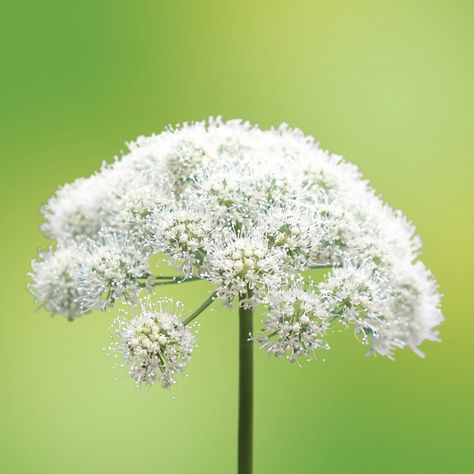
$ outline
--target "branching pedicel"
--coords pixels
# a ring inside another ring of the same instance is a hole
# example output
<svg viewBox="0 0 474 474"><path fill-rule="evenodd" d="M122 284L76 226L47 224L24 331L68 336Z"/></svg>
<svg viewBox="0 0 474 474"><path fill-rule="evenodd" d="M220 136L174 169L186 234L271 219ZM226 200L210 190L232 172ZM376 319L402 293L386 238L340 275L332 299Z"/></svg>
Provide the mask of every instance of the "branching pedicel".
<svg viewBox="0 0 474 474"><path fill-rule="evenodd" d="M311 358L317 351L329 349L325 335L336 328L353 328L360 341L369 346L369 352L392 357L395 349L409 347L422 356L418 347L425 339L437 340L436 326L443 320L436 285L431 274L418 259L420 243L408 221L381 201L353 165L320 149L313 139L285 126L265 132L245 122L213 120L185 125L129 143L129 152L91 177L63 186L44 206L43 232L57 243L54 248L43 252L33 264L31 291L48 312L62 314L72 320L95 309L108 309L118 301L127 301L133 311L132 319L119 318L115 327L120 340L113 347L123 358L137 384L160 384L167 389L175 382L175 375L183 371L194 347L194 336L188 324L218 298L229 306L238 300L241 329L240 340L239 473L251 473L252 431L252 346L256 340L269 353L292 361ZM211 296L186 320L181 306L167 300L153 301L145 294L160 286L205 278L216 286ZM157 253L179 272L179 276L157 275L148 262ZM260 335L251 335L253 311L258 304L267 308ZM319 283L305 281L300 271L314 268L328 268L327 276Z"/></svg>

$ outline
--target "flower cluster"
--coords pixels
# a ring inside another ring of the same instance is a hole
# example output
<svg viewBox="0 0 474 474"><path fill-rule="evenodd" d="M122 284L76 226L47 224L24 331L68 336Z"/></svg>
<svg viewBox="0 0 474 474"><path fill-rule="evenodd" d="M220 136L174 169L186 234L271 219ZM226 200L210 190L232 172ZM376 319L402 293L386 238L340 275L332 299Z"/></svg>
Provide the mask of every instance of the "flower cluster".
<svg viewBox="0 0 474 474"><path fill-rule="evenodd" d="M268 315L263 324L263 334L258 340L266 351L279 357L286 356L290 362L295 362L300 356L310 360L317 349L330 349L324 338L331 324L331 316L320 310L315 296L312 290L312 284L305 290L302 284L295 284L292 288L278 291L270 296L268 306Z"/></svg>
<svg viewBox="0 0 474 474"><path fill-rule="evenodd" d="M195 339L191 330L183 324L179 316L182 311L182 305L166 299L154 302L147 298L142 303L140 312L134 319L122 318L117 318L114 324L117 341L111 345L110 350L123 356L124 365L128 367L129 374L135 381L137 385L160 383L163 388L170 388L175 382L175 375L183 372L191 356L195 343Z"/></svg>
<svg viewBox="0 0 474 474"><path fill-rule="evenodd" d="M130 143L128 152L87 179L83 178L61 188L44 206L44 233L57 242L53 249L41 253L33 265L31 292L48 311L73 318L96 309L107 309L118 301L138 304L144 291L152 290L167 278L156 274L152 257L158 255L180 273L180 279L205 279L216 285L215 296L230 305L235 301L247 309L263 304L267 309L259 342L265 350L279 356L310 358L315 350L326 349L325 335L334 328L351 327L371 352L391 356L396 348L409 347L419 353L418 347L425 339L437 340L436 326L441 322L440 299L433 277L419 261L420 243L413 227L402 214L383 203L354 165L321 149L314 139L284 125L265 131L246 122L214 120L188 124ZM138 361L139 354L153 361L134 366L132 373L137 381L172 381L158 361L167 350L142 331L147 320L151 334L160 334L164 320L148 308L130 324L127 361ZM327 269L318 283L307 285L302 280L302 272L322 267ZM182 334L173 338L173 352L187 354L178 360L184 363L192 347L178 349L185 339Z"/></svg>
<svg viewBox="0 0 474 474"><path fill-rule="evenodd" d="M278 247L269 245L268 240L258 233L253 231L247 233L231 231L222 231L219 239L214 241L210 247L205 269L202 275L217 286L217 295L230 305L235 296L239 296L241 305L248 308L266 301L268 295L280 287L285 276L283 272L284 252Z"/></svg>

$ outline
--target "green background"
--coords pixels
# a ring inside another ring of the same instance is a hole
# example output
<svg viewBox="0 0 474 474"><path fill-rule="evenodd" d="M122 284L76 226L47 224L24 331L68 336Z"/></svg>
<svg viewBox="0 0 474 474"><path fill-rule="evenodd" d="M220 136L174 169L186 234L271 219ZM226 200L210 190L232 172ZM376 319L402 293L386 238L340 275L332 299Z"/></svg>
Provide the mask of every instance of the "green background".
<svg viewBox="0 0 474 474"><path fill-rule="evenodd" d="M136 393L132 381L122 376L102 349L108 342L113 313L90 315L73 323L38 311L26 289L30 260L46 242L39 232L39 206L63 183L91 173L138 135L158 132L167 124L222 114L226 118L242 117L266 127L285 121L317 137L325 147L355 162L391 206L400 208L416 223L424 243L424 262L434 271L444 295L443 308L447 320L442 327L443 344L425 343L426 360L408 351L398 353L397 362L364 356L365 350L349 332L335 335L325 361L298 367L256 351L255 474L355 473L436 474L474 472L472 456L474 375L472 302L473 282L473 213L474 1L187 1L154 2L134 1L34 1L3 3L0 33L1 220L0 415L0 472L7 474L180 473L233 473L236 459L237 316L220 308L202 315L198 347L188 370L189 378L180 378L174 399L157 387L147 393ZM193 308L207 295L205 282L167 291Z"/></svg>

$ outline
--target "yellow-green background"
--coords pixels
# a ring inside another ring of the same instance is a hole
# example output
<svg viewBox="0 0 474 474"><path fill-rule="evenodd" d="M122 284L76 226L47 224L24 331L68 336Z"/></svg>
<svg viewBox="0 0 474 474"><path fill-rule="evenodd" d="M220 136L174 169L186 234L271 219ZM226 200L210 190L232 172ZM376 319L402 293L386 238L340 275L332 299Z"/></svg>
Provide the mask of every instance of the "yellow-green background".
<svg viewBox="0 0 474 474"><path fill-rule="evenodd" d="M174 400L157 386L146 395L135 392L131 379L113 380L120 375L104 352L113 314L94 314L72 323L38 311L26 289L30 259L45 242L39 232L39 206L63 183L90 173L125 147L124 142L162 129L167 124L221 114L226 118L242 117L266 126L286 121L317 137L325 147L355 162L389 203L402 209L416 224L424 242L424 260L439 279L447 321L442 327L443 344L427 343L422 347L428 356L423 360L408 351L399 354L396 362L364 356L365 349L348 333L335 336L326 362L316 362L300 368L256 351L255 474L372 474L438 474L474 472L473 451L473 215L473 45L474 3L470 1L197 1L38 1L4 2L0 16L1 243L0 392L0 473L10 474L233 473L236 455L237 321L235 315L220 309L202 315L198 347L189 368L189 378L180 378ZM207 285L199 283L168 292L194 308L203 298Z"/></svg>

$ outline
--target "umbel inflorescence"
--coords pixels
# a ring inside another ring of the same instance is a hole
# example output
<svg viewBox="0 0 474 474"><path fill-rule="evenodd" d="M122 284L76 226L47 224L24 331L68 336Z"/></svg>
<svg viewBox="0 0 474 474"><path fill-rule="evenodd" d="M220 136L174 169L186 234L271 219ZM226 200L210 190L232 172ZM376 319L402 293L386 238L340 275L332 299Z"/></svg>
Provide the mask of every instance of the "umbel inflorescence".
<svg viewBox="0 0 474 474"><path fill-rule="evenodd" d="M443 320L436 285L431 274L418 259L421 244L405 217L382 202L352 164L319 148L314 139L284 125L265 131L241 121L212 120L184 125L130 143L128 152L87 179L81 178L59 189L43 208L43 232L57 243L33 262L31 292L46 310L74 319L95 309L107 310L120 300L132 306L132 319L121 318L115 326L119 341L115 345L138 384L161 383L164 388L172 385L192 354L195 337L188 323L214 299L251 309L262 304L266 309L260 334L251 335L269 353L295 361L328 348L327 333L339 328L352 328L361 342L369 346L369 352L391 357L395 349L409 347L421 355L418 347L425 339L437 340L436 326ZM146 295L158 286L204 278L215 286L215 290L201 308L185 320L182 307L169 301L153 301ZM179 273L174 277L157 274L157 267L149 262L157 254ZM325 277L317 283L302 276L303 270L326 268Z"/></svg>

